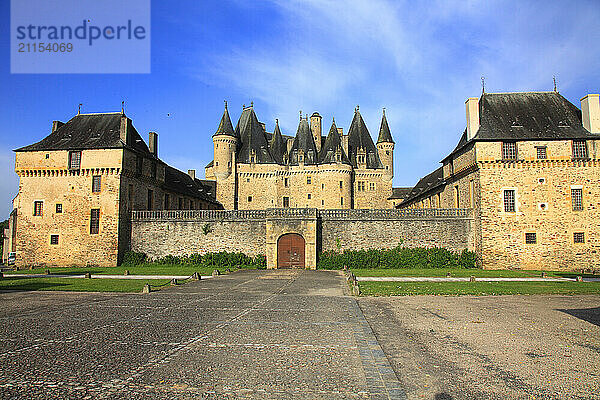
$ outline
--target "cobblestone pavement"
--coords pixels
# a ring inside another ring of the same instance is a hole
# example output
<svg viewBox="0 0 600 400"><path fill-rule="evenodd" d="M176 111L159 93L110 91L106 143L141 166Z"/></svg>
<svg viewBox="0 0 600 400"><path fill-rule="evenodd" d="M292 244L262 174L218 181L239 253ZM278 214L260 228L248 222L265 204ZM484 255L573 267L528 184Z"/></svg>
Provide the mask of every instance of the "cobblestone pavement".
<svg viewBox="0 0 600 400"><path fill-rule="evenodd" d="M592 295L578 296L536 295L532 296L463 296L459 297L439 296L425 296L374 298L359 298L359 304L395 371L401 380L408 399L464 400L547 399L572 399L579 400L600 399L600 296Z"/></svg>
<svg viewBox="0 0 600 400"><path fill-rule="evenodd" d="M0 398L67 398L238 399L405 399L404 391L354 298L345 296L345 282L338 273L322 271L244 271L147 294L99 294L32 292L0 292Z"/></svg>

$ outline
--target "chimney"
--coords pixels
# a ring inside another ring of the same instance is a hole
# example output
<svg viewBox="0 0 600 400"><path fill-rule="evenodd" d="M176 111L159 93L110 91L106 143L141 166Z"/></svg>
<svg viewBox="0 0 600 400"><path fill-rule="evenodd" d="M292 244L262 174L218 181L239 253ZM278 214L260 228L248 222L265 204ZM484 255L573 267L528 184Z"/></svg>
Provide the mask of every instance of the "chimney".
<svg viewBox="0 0 600 400"><path fill-rule="evenodd" d="M149 151L156 157L158 157L158 134L155 132L149 132Z"/></svg>
<svg viewBox="0 0 600 400"><path fill-rule="evenodd" d="M583 127L591 133L600 133L600 104L599 102L600 98L600 94L588 94L582 98L581 101L582 123Z"/></svg>
<svg viewBox="0 0 600 400"><path fill-rule="evenodd" d="M321 125L322 117L316 112L314 112L311 117L311 130L317 151L320 151L321 147L322 130Z"/></svg>
<svg viewBox="0 0 600 400"><path fill-rule="evenodd" d="M196 172L195 169L189 169L188 171L188 175L193 179L191 180L195 180L196 176Z"/></svg>
<svg viewBox="0 0 600 400"><path fill-rule="evenodd" d="M128 128L127 130L128 124L128 118L123 114L122 116L121 114L120 127L120 138L123 143L128 144Z"/></svg>
<svg viewBox="0 0 600 400"><path fill-rule="evenodd" d="M465 103L466 105L467 132L467 141L472 139L478 131L480 125L479 106L479 99L475 97L467 99Z"/></svg>
<svg viewBox="0 0 600 400"><path fill-rule="evenodd" d="M52 125L52 133L54 132L63 125L65 124L61 121L55 120Z"/></svg>

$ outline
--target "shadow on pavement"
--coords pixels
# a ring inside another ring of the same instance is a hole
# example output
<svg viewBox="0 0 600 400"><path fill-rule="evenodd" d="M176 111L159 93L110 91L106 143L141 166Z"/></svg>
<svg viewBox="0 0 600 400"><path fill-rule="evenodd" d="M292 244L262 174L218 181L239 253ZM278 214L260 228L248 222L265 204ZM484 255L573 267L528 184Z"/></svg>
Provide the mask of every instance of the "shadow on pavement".
<svg viewBox="0 0 600 400"><path fill-rule="evenodd" d="M434 396L434 400L453 400L453 397L447 393L443 392L445 393L439 393Z"/></svg>
<svg viewBox="0 0 600 400"><path fill-rule="evenodd" d="M600 326L600 306L595 308L579 309L559 309L557 310L568 314L598 326Z"/></svg>
<svg viewBox="0 0 600 400"><path fill-rule="evenodd" d="M62 283L42 281L35 278L9 277L5 277L0 279L0 292L29 291L34 291L45 290L62 286L67 286L66 284ZM19 283L11 284L10 281L19 281ZM31 279L37 279L34 281L28 281Z"/></svg>

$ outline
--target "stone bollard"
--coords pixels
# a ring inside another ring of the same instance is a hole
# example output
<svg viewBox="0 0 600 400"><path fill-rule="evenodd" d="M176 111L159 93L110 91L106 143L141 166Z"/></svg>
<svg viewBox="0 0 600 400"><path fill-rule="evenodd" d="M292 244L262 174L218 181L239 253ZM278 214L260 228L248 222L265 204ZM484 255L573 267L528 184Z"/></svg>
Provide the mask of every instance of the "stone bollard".
<svg viewBox="0 0 600 400"><path fill-rule="evenodd" d="M174 278L171 280L171 284L174 285L178 285L178 282L176 278Z"/></svg>
<svg viewBox="0 0 600 400"><path fill-rule="evenodd" d="M230 274L228 273L232 273L231 272L230 268L226 268L225 273Z"/></svg>
<svg viewBox="0 0 600 400"><path fill-rule="evenodd" d="M361 294L360 289L358 285L353 285L352 290L352 294L356 296L359 296Z"/></svg>
<svg viewBox="0 0 600 400"><path fill-rule="evenodd" d="M91 273L90 272L86 272L84 275L84 278L88 279L92 279Z"/></svg>
<svg viewBox="0 0 600 400"><path fill-rule="evenodd" d="M125 270L124 273L125 276L131 275L130 274L129 270Z"/></svg>
<svg viewBox="0 0 600 400"><path fill-rule="evenodd" d="M213 270L212 275L212 277L215 277L221 275L220 271L218 269L214 269L216 270Z"/></svg>
<svg viewBox="0 0 600 400"><path fill-rule="evenodd" d="M34 266L32 264L30 267L29 265L29 270L34 270Z"/></svg>
<svg viewBox="0 0 600 400"><path fill-rule="evenodd" d="M50 275L51 274L49 269L46 269L45 272L46 275Z"/></svg>
<svg viewBox="0 0 600 400"><path fill-rule="evenodd" d="M542 278L546 278L547 277L547 273L546 272L542 272L541 276Z"/></svg>
<svg viewBox="0 0 600 400"><path fill-rule="evenodd" d="M345 271L349 270L348 269L348 268L345 264L343 267L344 272Z"/></svg>
<svg viewBox="0 0 600 400"><path fill-rule="evenodd" d="M151 288L149 284L145 284L142 290L142 293L145 294L149 293L151 292Z"/></svg>
<svg viewBox="0 0 600 400"><path fill-rule="evenodd" d="M577 282L583 282L583 277L581 276L577 276L576 279Z"/></svg>
<svg viewBox="0 0 600 400"><path fill-rule="evenodd" d="M198 272L194 272L192 276L192 279L197 280L201 280L201 276Z"/></svg>
<svg viewBox="0 0 600 400"><path fill-rule="evenodd" d="M446 275L446 278L450 278L451 277L451 273L449 271Z"/></svg>
<svg viewBox="0 0 600 400"><path fill-rule="evenodd" d="M469 282L470 281L471 282L475 282L476 280L475 276L470 276Z"/></svg>

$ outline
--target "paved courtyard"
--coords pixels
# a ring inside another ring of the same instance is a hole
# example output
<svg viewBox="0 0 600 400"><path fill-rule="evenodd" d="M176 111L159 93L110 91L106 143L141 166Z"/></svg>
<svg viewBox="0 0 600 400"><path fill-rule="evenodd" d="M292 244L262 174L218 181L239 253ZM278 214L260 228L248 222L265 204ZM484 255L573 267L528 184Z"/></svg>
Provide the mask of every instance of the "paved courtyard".
<svg viewBox="0 0 600 400"><path fill-rule="evenodd" d="M599 399L600 331L599 296L408 297L355 299L346 295L346 284L338 273L322 271L244 271L147 294L101 294L34 292L0 292L0 399L17 398L298 399L551 399Z"/></svg>

